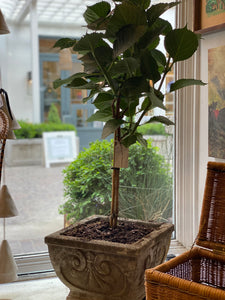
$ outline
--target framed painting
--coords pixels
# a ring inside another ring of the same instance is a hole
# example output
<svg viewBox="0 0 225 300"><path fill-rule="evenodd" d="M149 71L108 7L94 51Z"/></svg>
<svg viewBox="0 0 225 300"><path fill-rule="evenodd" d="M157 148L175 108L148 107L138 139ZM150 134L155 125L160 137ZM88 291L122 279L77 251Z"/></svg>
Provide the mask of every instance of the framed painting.
<svg viewBox="0 0 225 300"><path fill-rule="evenodd" d="M209 156L214 158L225 159L225 80L225 76L224 72L225 66L225 45L220 47L212 48L208 49L208 152Z"/></svg>
<svg viewBox="0 0 225 300"><path fill-rule="evenodd" d="M197 33L202 33L200 34L208 33L221 30L225 27L225 0L194 0L194 31Z"/></svg>

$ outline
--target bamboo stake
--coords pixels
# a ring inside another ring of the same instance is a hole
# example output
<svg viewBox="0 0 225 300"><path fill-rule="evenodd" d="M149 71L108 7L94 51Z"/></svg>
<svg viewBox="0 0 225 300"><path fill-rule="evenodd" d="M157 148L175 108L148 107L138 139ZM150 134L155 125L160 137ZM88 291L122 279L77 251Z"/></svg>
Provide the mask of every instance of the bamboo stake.
<svg viewBox="0 0 225 300"><path fill-rule="evenodd" d="M111 207L110 222L110 226L113 228L117 227L117 222L119 210L119 181L120 169L121 168L115 167L116 155L115 146L118 141L118 132L116 131L114 135L114 150L113 159L113 163L112 186L112 198Z"/></svg>
<svg viewBox="0 0 225 300"><path fill-rule="evenodd" d="M112 181L112 196L111 209L110 222L110 226L113 228L117 227L117 223L119 208L119 178L120 168L113 168Z"/></svg>

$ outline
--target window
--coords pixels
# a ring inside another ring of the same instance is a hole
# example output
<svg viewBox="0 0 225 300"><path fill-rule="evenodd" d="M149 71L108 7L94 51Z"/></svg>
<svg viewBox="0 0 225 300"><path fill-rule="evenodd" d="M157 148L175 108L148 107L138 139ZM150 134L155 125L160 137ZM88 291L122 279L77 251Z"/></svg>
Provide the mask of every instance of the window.
<svg viewBox="0 0 225 300"><path fill-rule="evenodd" d="M64 223L64 216L58 214L58 208L63 201L62 172L63 166L57 166L43 171L42 165L21 167L8 165L6 160L5 179L21 215L6 222L6 236L9 241L15 255L19 255L18 259L23 273L27 272L21 264L26 261L29 267L31 259L38 260L38 264L34 263L29 271L35 272L34 264L41 270L48 270L46 247L43 241L44 236L62 227ZM176 96L183 99L176 105L176 139L177 143L176 150L176 217L177 237L185 246L190 246L195 236L198 226L199 204L196 200L199 194L196 184L199 180L198 168L199 164L198 141L198 120L199 106L198 102L199 90L192 88L181 92ZM27 80L27 75L31 70L30 27L26 24L22 24L20 28L12 26L10 35L5 37L0 47L1 53L5 54L6 60L1 55L2 75L3 85L8 92L14 113L19 120L32 120L32 97ZM70 117L66 101L63 105L60 101L62 90L52 90L52 81L61 73L54 60L43 60L42 79L40 87L40 91L46 99L54 102L63 121L70 123ZM82 92L70 91L70 103L77 105L71 112L75 117L77 129L79 127L84 137L86 125L84 119L90 112L89 107L79 107ZM41 55L48 52L53 42L49 40L49 34L52 30L53 38L57 35L65 36L65 28L47 30L42 23L40 27L40 49ZM186 19L178 18L179 26L184 26L187 22L192 25L192 4L184 2L180 6L178 16L188 15ZM174 71L176 76L183 77L188 75L195 76L197 55L191 61ZM169 117L173 117L174 106L172 97L167 97L166 102ZM27 225L30 229L32 224L33 228L28 237L23 225L26 217ZM23 240L27 247L25 252L20 246L20 240ZM47 118L47 111L43 104L43 121ZM173 74L168 74L167 85L171 83ZM79 68L79 62L73 61L74 68ZM48 36L44 42L43 32L47 32ZM37 211L44 211L45 219ZM57 53L53 51L50 55L57 57ZM41 247L36 241L41 240ZM95 132L93 125L92 137ZM61 112L65 107L65 114ZM25 152L21 146L20 151ZM19 176L19 181L14 177ZM14 231L15 226L19 231ZM17 65L17 72L14 71ZM193 228L189 224L194 224ZM25 254L22 259L21 254ZM73 31L69 30L69 34Z"/></svg>

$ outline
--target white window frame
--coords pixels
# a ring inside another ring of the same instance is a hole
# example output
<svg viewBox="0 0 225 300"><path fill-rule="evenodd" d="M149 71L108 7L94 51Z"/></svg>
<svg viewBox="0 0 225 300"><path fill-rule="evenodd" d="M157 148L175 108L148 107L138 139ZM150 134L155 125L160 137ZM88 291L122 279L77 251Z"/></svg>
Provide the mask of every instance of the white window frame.
<svg viewBox="0 0 225 300"><path fill-rule="evenodd" d="M187 248L191 247L194 241L198 231L199 218L200 212L199 190L198 186L199 178L198 165L199 167L199 124L200 102L200 88L195 86L185 88L176 93L176 106L175 146L175 197L176 201L175 208L176 239ZM193 57L184 62L178 64L176 71L176 78L200 78L200 51L198 50ZM176 25L180 28L188 25L189 29L193 30L194 1L184 0L178 7L177 12Z"/></svg>

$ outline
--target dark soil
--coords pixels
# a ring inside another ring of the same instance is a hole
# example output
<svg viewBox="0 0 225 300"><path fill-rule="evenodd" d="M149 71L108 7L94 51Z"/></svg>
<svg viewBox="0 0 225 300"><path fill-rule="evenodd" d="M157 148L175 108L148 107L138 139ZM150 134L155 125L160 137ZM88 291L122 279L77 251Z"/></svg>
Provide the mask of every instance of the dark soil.
<svg viewBox="0 0 225 300"><path fill-rule="evenodd" d="M103 240L107 241L120 243L125 244L131 244L136 242L144 237L153 231L153 227L141 223L131 222L119 221L117 227L113 229L109 226L109 220L95 220L90 223L81 224L75 227L69 228L63 234L63 235L83 238L85 240Z"/></svg>

